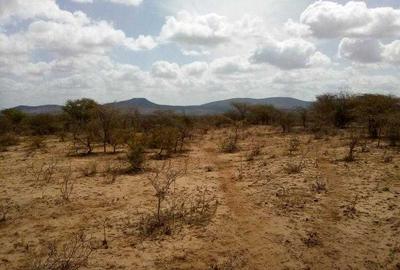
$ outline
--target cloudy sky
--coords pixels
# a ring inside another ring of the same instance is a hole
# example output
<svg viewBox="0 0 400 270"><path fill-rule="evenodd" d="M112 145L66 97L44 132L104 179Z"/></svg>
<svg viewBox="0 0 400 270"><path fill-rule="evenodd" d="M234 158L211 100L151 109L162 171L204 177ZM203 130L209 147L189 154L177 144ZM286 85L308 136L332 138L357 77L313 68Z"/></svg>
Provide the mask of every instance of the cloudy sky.
<svg viewBox="0 0 400 270"><path fill-rule="evenodd" d="M260 98L276 96L288 96L311 101L318 94L349 89L354 92L375 92L400 95L400 0L339 1L291 0L59 0L0 0L0 108L18 105L62 104L68 99L87 97L93 98L100 102L109 102L137 97L145 97L155 102L166 104L199 104L214 100L236 97L249 97Z"/></svg>

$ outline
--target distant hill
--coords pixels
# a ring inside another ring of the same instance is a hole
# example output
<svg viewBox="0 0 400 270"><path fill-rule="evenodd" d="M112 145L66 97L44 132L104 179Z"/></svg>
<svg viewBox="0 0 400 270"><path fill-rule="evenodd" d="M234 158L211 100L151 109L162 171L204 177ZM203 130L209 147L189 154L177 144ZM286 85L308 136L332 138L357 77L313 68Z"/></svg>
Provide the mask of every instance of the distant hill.
<svg viewBox="0 0 400 270"><path fill-rule="evenodd" d="M43 105L39 106L18 106L14 108L17 109L28 114L32 114L55 113L53 114L60 113L62 110L62 106L58 105Z"/></svg>
<svg viewBox="0 0 400 270"><path fill-rule="evenodd" d="M217 114L226 112L232 108L231 106L232 102L237 102L255 105L255 104L272 105L277 108L284 109L306 108L310 106L311 102L299 100L298 99L283 97L275 97L271 98L258 99L244 98L236 98L212 102L201 105L183 106L162 105L154 103L144 98L135 98L128 100L104 104L117 109L127 111L135 109L144 114L149 114L158 111L170 111L178 113L184 113L190 115L198 115ZM62 111L62 106L58 105L44 105L42 106L19 106L15 108L29 114L52 113L58 113Z"/></svg>

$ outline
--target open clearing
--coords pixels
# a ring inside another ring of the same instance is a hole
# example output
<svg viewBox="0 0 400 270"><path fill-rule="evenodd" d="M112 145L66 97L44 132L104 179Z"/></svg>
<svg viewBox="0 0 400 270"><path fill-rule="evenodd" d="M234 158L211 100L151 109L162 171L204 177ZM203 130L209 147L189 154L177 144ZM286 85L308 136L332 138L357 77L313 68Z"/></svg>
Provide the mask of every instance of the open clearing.
<svg viewBox="0 0 400 270"><path fill-rule="evenodd" d="M356 160L350 163L341 161L347 150L345 135L340 134L320 139L304 133L284 135L271 127L249 127L241 133L239 143L240 150L232 154L221 153L217 146L229 131L225 129L210 130L207 134L193 138L185 152L170 159L175 166L187 161L187 173L176 180L176 194L193 191L198 187L207 187L207 193L218 201L218 209L207 223L180 226L171 233L144 238L133 233L135 224L143 214L155 211L154 191L148 180L149 170L138 174L120 174L111 182L106 172L109 165L123 163L124 151L114 154L101 154L101 149L90 156L68 156L69 144L61 142L55 137L49 137L44 148L28 155L24 142L0 155L0 200L8 205L7 219L0 224L0 269L24 269L51 241L62 242L81 229L97 244L85 269L400 269L400 159L396 148L377 147L376 142L368 142L368 148L356 148ZM68 203L60 198L60 186L65 168L72 168L73 189ZM41 165L54 162L56 170L47 184L38 179ZM288 143L295 135L300 141L300 147L289 154ZM299 172L288 171L287 167L302 162ZM151 167L164 162L149 159L147 166ZM107 248L101 245L105 230L107 239ZM96 168L91 172L85 173L89 167Z"/></svg>

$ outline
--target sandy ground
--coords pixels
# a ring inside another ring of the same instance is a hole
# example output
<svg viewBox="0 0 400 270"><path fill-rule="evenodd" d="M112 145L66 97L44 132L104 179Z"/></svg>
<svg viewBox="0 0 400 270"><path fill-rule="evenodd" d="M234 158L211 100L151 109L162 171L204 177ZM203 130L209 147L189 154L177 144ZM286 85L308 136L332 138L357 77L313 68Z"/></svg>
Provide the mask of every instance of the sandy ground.
<svg viewBox="0 0 400 270"><path fill-rule="evenodd" d="M44 149L28 156L24 142L0 155L0 203L11 205L6 221L0 224L0 269L23 269L31 257L52 241L62 242L79 230L83 230L100 244L103 238L103 224L106 219L108 249L99 248L94 251L85 269L400 269L400 156L396 149L376 146L376 142L369 142L366 149L357 148L355 162L349 163L341 161L347 152L345 136L339 135L318 140L308 134L284 135L269 127L253 127L244 131L239 142L240 151L233 154L220 153L218 144L230 131L224 129L212 131L193 140L184 154L171 158L177 164L188 159L188 173L177 180L178 190L193 190L197 187L206 187L219 201L218 209L210 223L197 226L185 226L169 235L143 239L127 232L140 215L155 210L154 191L148 180L149 171L136 175L120 174L114 183L110 183L104 173L107 167L123 162L124 154L100 154L84 157L68 157L68 143L58 142L56 138L49 138ZM69 203L60 199L60 184L63 174L70 166L73 170L74 188ZM40 166L56 160L56 173L48 184L36 180ZM299 149L289 155L288 142L295 136L301 141ZM286 166L304 162L304 168L298 173L287 173ZM83 176L82 167L97 166L97 172L91 176ZM250 152L257 147L262 152L251 157ZM162 161L148 161L150 166Z"/></svg>

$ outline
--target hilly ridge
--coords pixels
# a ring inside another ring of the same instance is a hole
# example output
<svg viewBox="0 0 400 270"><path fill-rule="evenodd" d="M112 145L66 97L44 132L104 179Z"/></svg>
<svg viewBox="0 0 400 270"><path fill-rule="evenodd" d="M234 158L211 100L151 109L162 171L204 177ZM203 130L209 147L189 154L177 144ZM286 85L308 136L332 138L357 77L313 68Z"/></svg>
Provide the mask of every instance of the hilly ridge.
<svg viewBox="0 0 400 270"><path fill-rule="evenodd" d="M103 104L107 106L126 111L135 109L144 114L149 114L158 111L170 111L178 113L184 113L190 115L202 115L223 113L231 109L232 102L236 102L245 103L253 105L259 104L264 105L271 105L281 109L294 109L299 107L306 108L310 106L311 102L301 100L293 98L283 97L273 97L271 98L258 99L246 98L236 98L216 101L200 105L177 106L171 105L163 105L154 103L145 98L137 98L116 102ZM41 106L18 106L14 108L29 114L52 113L58 113L62 111L62 106L58 105L43 105Z"/></svg>

